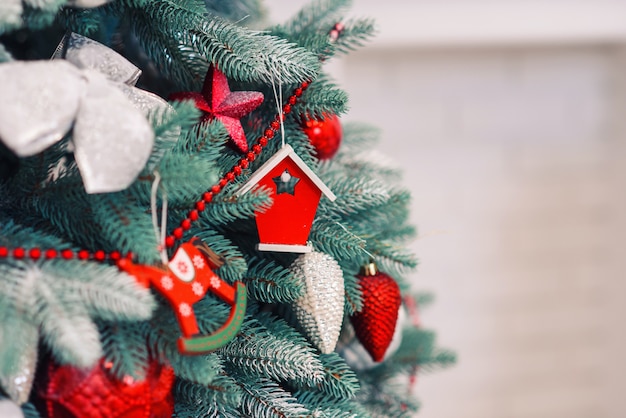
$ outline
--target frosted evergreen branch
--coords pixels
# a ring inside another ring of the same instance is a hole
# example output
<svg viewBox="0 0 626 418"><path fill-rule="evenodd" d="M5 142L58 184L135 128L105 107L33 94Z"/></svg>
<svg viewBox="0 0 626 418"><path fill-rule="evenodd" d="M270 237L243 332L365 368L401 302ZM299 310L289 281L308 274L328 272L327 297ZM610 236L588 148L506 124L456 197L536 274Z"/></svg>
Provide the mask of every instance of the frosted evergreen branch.
<svg viewBox="0 0 626 418"><path fill-rule="evenodd" d="M172 73L171 68L174 64L185 64L188 68L188 74L194 74L199 78L204 75L208 62L213 62L230 78L242 81L261 81L270 83L275 73L280 74L285 82L297 83L316 76L319 65L315 56L302 49L279 38L242 28L215 16L208 19L202 14L180 2L168 0L156 0L139 9L134 9L133 13L140 16L129 22L135 27L135 31L152 39L152 44L144 43L145 50L156 62L161 64ZM180 47L193 47L199 55L187 54L185 59L174 59L174 54L183 55L176 51ZM188 84L194 80L184 73L176 74L185 78ZM150 31L147 25L153 25L156 30Z"/></svg>
<svg viewBox="0 0 626 418"><path fill-rule="evenodd" d="M228 238L209 227L205 227L195 233L195 236L202 239L212 250L223 258L224 264L216 272L221 278L232 284L236 281L241 280L246 272L248 267L241 250Z"/></svg>
<svg viewBox="0 0 626 418"><path fill-rule="evenodd" d="M345 313L348 315L352 315L362 309L363 303L362 292L356 274L365 261L361 261L358 265L351 260L347 262L340 260L340 265L343 271L345 295Z"/></svg>
<svg viewBox="0 0 626 418"><path fill-rule="evenodd" d="M342 122L342 130L343 132L342 145L339 150L337 155L340 156L344 154L350 156L360 151L364 148L372 148L378 144L380 140L381 134L380 128L369 124L356 122Z"/></svg>
<svg viewBox="0 0 626 418"><path fill-rule="evenodd" d="M26 195L23 202L25 207L35 211L40 217L48 221L58 235L66 237L73 242L86 248L97 248L101 234L98 226L94 224L89 207L88 198L76 169L71 169L63 176L38 189L33 196Z"/></svg>
<svg viewBox="0 0 626 418"><path fill-rule="evenodd" d="M57 278L49 283L58 295L59 300L66 305L83 305L90 316L104 320L132 321L150 319L155 307L155 303L150 291L137 284L133 277L121 272L115 267L92 262L87 264L78 262L68 266L66 262L59 260L55 260L48 263L53 265L46 269L47 274Z"/></svg>
<svg viewBox="0 0 626 418"><path fill-rule="evenodd" d="M21 0L11 0L0 3L0 34L7 32L15 28L19 27L21 20L21 14L23 9L22 5Z"/></svg>
<svg viewBox="0 0 626 418"><path fill-rule="evenodd" d="M234 409L240 405L243 392L234 379L224 374L218 374L209 384L203 385L198 384L182 379L178 379L174 387L174 392L177 399L184 404L188 405L189 409L195 411L194 417L205 416L206 411L215 405L219 405L221 409L230 407Z"/></svg>
<svg viewBox="0 0 626 418"><path fill-rule="evenodd" d="M178 353L169 359L175 371L177 376L190 382L205 386L213 385L214 383L219 384L223 370L222 364L218 356L213 354L198 356L190 356Z"/></svg>
<svg viewBox="0 0 626 418"><path fill-rule="evenodd" d="M344 28L334 45L336 52L345 53L353 51L362 46L376 34L376 27L373 19L352 19L344 22Z"/></svg>
<svg viewBox="0 0 626 418"><path fill-rule="evenodd" d="M258 188L253 191L240 196L236 196L232 193L226 193L213 201L206 208L202 215L202 220L213 225L222 225L234 222L241 219L253 218L256 211L264 211L271 207L272 202L268 196L268 191Z"/></svg>
<svg viewBox="0 0 626 418"><path fill-rule="evenodd" d="M412 418L419 408L419 403L415 401L411 395L402 385L385 380L378 380L374 382L362 382L362 389L358 395L358 399L367 410L372 418Z"/></svg>
<svg viewBox="0 0 626 418"><path fill-rule="evenodd" d="M286 391L275 382L264 378L259 378L257 381L248 379L238 382L243 390L242 402L240 407L244 416L251 416L257 418L274 418L278 416L286 418L296 418L305 416L309 411L294 398L292 394Z"/></svg>
<svg viewBox="0 0 626 418"><path fill-rule="evenodd" d="M155 136L154 146L148 161L144 170L150 172L160 161L165 153L171 150L178 142L180 136L186 134L198 121L200 112L195 107L193 102L189 101L172 103L172 108L163 106L149 113L149 119L152 125Z"/></svg>
<svg viewBox="0 0 626 418"><path fill-rule="evenodd" d="M36 289L36 304L33 308L36 321L41 325L41 331L44 342L51 350L56 360L62 364L68 363L81 367L91 367L98 361L102 354L102 350L100 342L98 329L89 317L85 308L79 304L66 304L59 296L56 289L48 283L49 279L40 273L33 270L32 274L38 275ZM51 278L52 282L57 278Z"/></svg>
<svg viewBox="0 0 626 418"><path fill-rule="evenodd" d="M306 407L309 409L314 417L327 418L370 418L369 412L355 400L351 399L347 400L343 399L339 401L328 397L324 392L308 391L299 391L295 393L296 398Z"/></svg>
<svg viewBox="0 0 626 418"><path fill-rule="evenodd" d="M351 4L351 0L315 0L310 2L305 6L289 21L283 25L279 25L277 29L292 35L310 32L318 32L322 31L327 32L338 19L340 19L340 15L346 11Z"/></svg>
<svg viewBox="0 0 626 418"><path fill-rule="evenodd" d="M296 279L290 271L275 262L254 257L249 260L249 269L245 276L244 281L246 283L249 295L260 301L267 303L284 303L294 301L300 297L304 291L304 286L302 282Z"/></svg>
<svg viewBox="0 0 626 418"><path fill-rule="evenodd" d="M321 215L333 214L350 215L384 203L389 199L389 194L386 185L376 180L371 180L359 178L347 178L343 179L335 178L326 179L327 186L334 192L337 198L334 202L328 202L322 199L317 212Z"/></svg>
<svg viewBox="0 0 626 418"><path fill-rule="evenodd" d="M145 343L145 336L140 325L133 322L108 322L100 326L100 333L105 361L112 364L111 372L121 381L125 376L131 376L137 380L141 380L145 379L149 357L149 353Z"/></svg>
<svg viewBox="0 0 626 418"><path fill-rule="evenodd" d="M366 249L366 240L353 233L350 229L333 219L328 219L328 217L318 216L314 222L308 239L315 244L316 249L330 255L337 260L357 258L369 258Z"/></svg>
<svg viewBox="0 0 626 418"><path fill-rule="evenodd" d="M191 203L196 201L200 195L216 182L218 178L218 172L214 164L199 158L193 158L193 156L183 155L176 153L166 153L157 168L161 176L161 188L167 192L168 200L168 206L172 209L188 209ZM141 185L133 186L138 188L134 193L139 193L143 198L142 203L147 204L143 201L149 194L149 190L155 177L151 174L140 177L136 183L141 182Z"/></svg>
<svg viewBox="0 0 626 418"><path fill-rule="evenodd" d="M24 3L30 7L51 12L55 12L62 6L66 4L69 0L24 0Z"/></svg>
<svg viewBox="0 0 626 418"><path fill-rule="evenodd" d="M37 410L32 403L28 402L20 406L24 415L24 418L41 418L41 416Z"/></svg>
<svg viewBox="0 0 626 418"><path fill-rule="evenodd" d="M339 400L347 400L353 398L360 389L359 381L357 376L346 363L345 360L336 353L324 354L319 357L323 365L325 374L324 379L314 387L310 387L307 389L321 391L325 396Z"/></svg>
<svg viewBox="0 0 626 418"><path fill-rule="evenodd" d="M304 380L312 382L319 381L323 375L323 366L317 358L313 349L298 332L289 327L284 321L261 314L258 319L250 319L244 324L240 333L230 344L218 351L229 364L247 374L267 377L279 380Z"/></svg>
<svg viewBox="0 0 626 418"><path fill-rule="evenodd" d="M0 63L3 63L13 61L13 57L12 56L6 49L4 45L0 43ZM0 31L1 33L1 29Z"/></svg>
<svg viewBox="0 0 626 418"><path fill-rule="evenodd" d="M119 251L123 254L132 252L140 263L155 264L159 262L158 244L154 235L152 221L150 215L146 213L145 209L136 206L133 198L125 192L118 193L89 195L90 206L94 221L104 233L102 237L107 239L105 248Z"/></svg>
<svg viewBox="0 0 626 418"><path fill-rule="evenodd" d="M264 10L260 1L261 0L249 0L231 1L225 2L221 0L205 0L207 10L212 14L221 16L230 21L235 22L245 19L246 23L254 22L263 18Z"/></svg>
<svg viewBox="0 0 626 418"><path fill-rule="evenodd" d="M81 9L65 7L58 12L56 19L59 25L69 31L81 34L86 36L90 36L99 29L103 16L103 11L98 9ZM105 6L103 9L111 6Z"/></svg>
<svg viewBox="0 0 626 418"><path fill-rule="evenodd" d="M303 95L302 100L298 109L300 114L306 117L315 118L323 118L325 114L334 114L338 115L345 114L348 110L348 96L346 92L336 86L334 82L330 80L327 76L322 75L311 85Z"/></svg>

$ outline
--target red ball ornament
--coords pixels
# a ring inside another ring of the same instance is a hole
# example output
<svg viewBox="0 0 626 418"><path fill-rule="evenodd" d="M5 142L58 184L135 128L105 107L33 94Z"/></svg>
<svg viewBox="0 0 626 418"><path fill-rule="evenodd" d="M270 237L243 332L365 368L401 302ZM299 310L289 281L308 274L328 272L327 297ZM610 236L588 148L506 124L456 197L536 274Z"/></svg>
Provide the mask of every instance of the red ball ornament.
<svg viewBox="0 0 626 418"><path fill-rule="evenodd" d="M342 128L339 118L335 115L326 114L324 119L306 119L303 123L303 130L316 150L317 157L322 160L330 159L335 155L339 148L342 137Z"/></svg>
<svg viewBox="0 0 626 418"><path fill-rule="evenodd" d="M360 342L376 362L381 362L393 338L398 318L398 314L402 301L400 289L395 280L387 274L378 272L375 263L371 263L357 276L363 293L363 309L351 317L351 323Z"/></svg>
<svg viewBox="0 0 626 418"><path fill-rule="evenodd" d="M171 390L175 378L173 368L151 361L145 379L137 382L129 376L120 381L110 374L111 364L101 360L94 368L86 370L72 366L51 364L48 371L48 383L41 396L45 402L48 418L77 418L81 417L100 418L168 418L172 416L174 408L174 402Z"/></svg>

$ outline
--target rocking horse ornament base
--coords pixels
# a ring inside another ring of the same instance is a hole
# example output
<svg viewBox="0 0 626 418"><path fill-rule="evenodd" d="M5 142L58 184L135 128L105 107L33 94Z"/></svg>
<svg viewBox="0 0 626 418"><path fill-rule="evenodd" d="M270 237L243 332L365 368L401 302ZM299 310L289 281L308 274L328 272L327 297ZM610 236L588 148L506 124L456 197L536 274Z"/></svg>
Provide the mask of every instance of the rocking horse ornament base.
<svg viewBox="0 0 626 418"><path fill-rule="evenodd" d="M189 337L181 336L178 341L178 348L180 352L190 354L203 354L209 351L213 351L224 346L233 339L238 332L242 325L247 305L247 297L246 288L244 284L240 282L235 282L235 298L232 303L226 300L232 307L228 320L225 324L212 334L208 335L200 335Z"/></svg>

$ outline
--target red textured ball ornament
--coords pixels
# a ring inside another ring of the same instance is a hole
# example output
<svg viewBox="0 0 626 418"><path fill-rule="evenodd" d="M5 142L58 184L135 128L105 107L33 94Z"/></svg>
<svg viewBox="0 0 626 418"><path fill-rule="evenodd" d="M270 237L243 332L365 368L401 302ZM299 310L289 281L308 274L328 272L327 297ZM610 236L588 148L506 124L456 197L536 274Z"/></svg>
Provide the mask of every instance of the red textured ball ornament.
<svg viewBox="0 0 626 418"><path fill-rule="evenodd" d="M111 365L102 360L93 369L85 370L70 366L51 365L49 369L48 384L41 396L45 402L49 418L76 418L80 417L101 418L168 418L172 416L174 408L173 396L171 390L175 378L173 369L154 361L150 363L145 380L135 382L130 376L119 381L110 372Z"/></svg>
<svg viewBox="0 0 626 418"><path fill-rule="evenodd" d="M382 361L387 350L393 338L398 318L398 313L402 302L401 293L398 285L394 279L386 274L378 271L374 263L370 263L357 277L363 293L363 309L351 317L351 321L358 339L376 363Z"/></svg>
<svg viewBox="0 0 626 418"><path fill-rule="evenodd" d="M327 114L323 120L319 119L306 119L303 123L303 130L316 150L318 159L324 160L332 158L339 149L342 137L342 128L339 118L335 115L331 115Z"/></svg>

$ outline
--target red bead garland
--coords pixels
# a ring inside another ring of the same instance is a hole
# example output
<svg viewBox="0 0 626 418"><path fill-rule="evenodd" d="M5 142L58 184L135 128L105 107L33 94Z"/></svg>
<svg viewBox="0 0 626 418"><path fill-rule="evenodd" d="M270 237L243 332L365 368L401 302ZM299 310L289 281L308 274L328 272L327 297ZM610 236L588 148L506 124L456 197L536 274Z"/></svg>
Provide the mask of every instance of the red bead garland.
<svg viewBox="0 0 626 418"><path fill-rule="evenodd" d="M165 240L166 247L171 248L184 237L184 232L191 228L191 223L198 220L200 212L206 210L206 203L210 203L215 195L219 193L238 176L242 174L243 170L248 168L250 163L254 161L280 128L280 121L285 121L285 116L292 111L292 107L310 85L310 81L303 81L286 101L287 103L283 106L282 113L277 115L275 119L257 140L248 153L222 178L206 192L202 196L194 205L195 209L190 211L187 218L182 220L179 227L175 228L171 235L167 236ZM48 259L62 258L68 260L72 259L87 260L91 259L101 262L106 260L119 261L122 256L118 250L107 254L104 250L98 250L93 253L83 249L76 251L69 249L57 250L52 248L44 250L38 248L26 249L19 247L11 249L5 246L0 246L0 258L12 257L18 259L29 258L35 261L43 256ZM129 253L125 257L132 259L133 255Z"/></svg>

